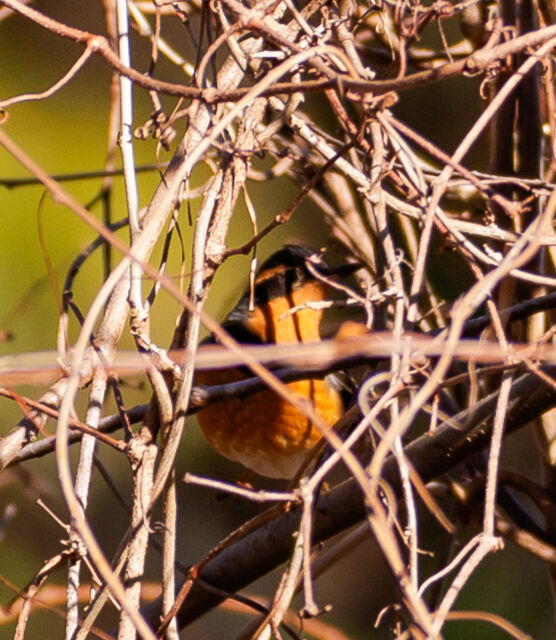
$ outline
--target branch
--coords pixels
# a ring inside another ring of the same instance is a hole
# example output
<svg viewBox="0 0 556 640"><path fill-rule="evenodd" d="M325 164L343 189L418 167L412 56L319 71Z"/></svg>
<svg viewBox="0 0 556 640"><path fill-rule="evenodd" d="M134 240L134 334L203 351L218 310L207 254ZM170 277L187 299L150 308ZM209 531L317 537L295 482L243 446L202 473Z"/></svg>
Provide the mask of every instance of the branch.
<svg viewBox="0 0 556 640"><path fill-rule="evenodd" d="M404 91L453 77L476 74L484 71L496 61L517 53L531 47L539 46L556 35L556 25L551 25L533 32L528 33L493 47L486 47L463 59L445 64L437 68L415 73L411 75L390 80L363 80L349 75L337 74L332 78L299 82L277 82L258 93L259 97L265 97L303 92L321 92L327 89L337 89L342 94L348 89L357 94L381 94L391 91ZM4 5L59 36L87 46L96 54L104 58L112 68L133 81L136 85L148 90L153 90L163 94L201 100L207 103L233 102L242 98L250 91L250 87L222 91L212 87L204 89L154 79L122 64L105 37L65 25L16 0L0 0ZM259 20L251 24L248 20L245 25L246 29L259 27Z"/></svg>

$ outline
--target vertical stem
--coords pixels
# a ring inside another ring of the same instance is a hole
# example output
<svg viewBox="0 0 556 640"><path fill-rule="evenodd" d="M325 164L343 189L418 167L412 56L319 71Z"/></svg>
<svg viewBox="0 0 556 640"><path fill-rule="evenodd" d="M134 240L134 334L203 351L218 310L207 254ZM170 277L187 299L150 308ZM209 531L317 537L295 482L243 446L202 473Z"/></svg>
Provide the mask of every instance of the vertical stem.
<svg viewBox="0 0 556 640"><path fill-rule="evenodd" d="M96 438L89 435L84 435L81 444L79 461L75 479L75 494L83 509L87 507L96 443ZM68 566L67 603L66 638L73 638L79 623L79 598L78 593L80 582L81 559L77 559ZM106 372L102 369L98 369L94 374L89 401L89 406L86 418L86 425L97 429L102 410L106 389ZM72 530L71 539L77 541L79 536Z"/></svg>
<svg viewBox="0 0 556 640"><path fill-rule="evenodd" d="M121 128L119 142L121 151L127 210L129 219L131 242L133 244L141 230L138 214L138 198L133 141L133 86L131 80L121 74L119 78L120 92L120 114ZM117 0L116 11L118 35L118 51L121 62L127 66L131 65L127 4L126 0ZM141 285L142 281L142 271L139 264L133 262L130 268L131 272L130 301L133 307L139 311L143 310Z"/></svg>
<svg viewBox="0 0 556 640"><path fill-rule="evenodd" d="M172 470L165 489L164 498L164 527L163 546L162 569L162 599L163 615L165 616L170 612L175 600L175 558L177 515L176 482L174 469ZM179 637L176 618L173 618L169 623L165 631L166 640L178 640Z"/></svg>
<svg viewBox="0 0 556 640"><path fill-rule="evenodd" d="M149 521L149 516L157 448L153 443L150 431L145 426L133 440L131 453L135 456L133 503L133 510L131 522L133 539L129 543L128 559L125 572L126 599L129 607L135 610L139 611L141 589L150 532ZM136 624L126 610L122 609L122 614L118 634L118 640L134 640L137 632Z"/></svg>

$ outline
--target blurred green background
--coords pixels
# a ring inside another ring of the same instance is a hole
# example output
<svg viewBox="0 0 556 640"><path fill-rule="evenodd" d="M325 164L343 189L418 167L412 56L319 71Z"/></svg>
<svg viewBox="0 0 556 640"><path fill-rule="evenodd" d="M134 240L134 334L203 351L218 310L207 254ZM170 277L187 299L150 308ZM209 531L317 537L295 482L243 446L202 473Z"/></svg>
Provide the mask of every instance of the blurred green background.
<svg viewBox="0 0 556 640"><path fill-rule="evenodd" d="M42 186L7 188L0 182L0 287L2 294L0 329L11 333L10 341L0 344L1 354L55 349L59 301L50 281L40 245L39 225L58 288L62 286L68 266L95 235L66 209L45 198ZM5 130L36 162L53 175L102 169L105 156L109 101L110 70L99 60L93 58L69 85L49 99L10 107ZM65 532L34 502L40 496L63 521L67 513L58 488L54 458L50 456L3 473L0 482L0 514L10 504L17 510L0 543L0 574L22 589L46 560L60 551ZM552 639L550 598L544 565L510 545L486 561L470 582L457 604L462 608L493 610L505 616L538 640ZM334 608L322 621L338 625L351 639L389 637L386 632L372 629L379 609L398 597L375 547L369 542L317 581L317 597L321 606L334 601ZM15 16L0 22L0 100L20 93L44 90L64 74L83 49ZM396 114L450 152L480 112L476 82L460 79L403 95ZM184 485L180 486L180 560L185 565L193 563L256 509L232 498L219 503L211 492ZM188 471L235 481L242 470L208 450L192 419L180 457L178 476ZM90 506L90 518L110 557L127 525L125 515L97 474ZM314 207L304 203L288 225L279 229L259 246L262 259L283 242L297 238L316 248L328 244L326 228ZM220 269L206 310L220 318L231 308L244 287L249 258L236 256ZM36 2L38 9L78 27L105 34L101 2ZM255 183L249 186L261 227L291 202L298 189L283 178L270 184ZM246 623L243 617L215 612L192 626L186 638L231 638ZM85 265L75 283L76 302L84 312L102 281L101 255L99 251ZM179 310L175 302L161 292L152 314L154 339L163 346L168 345ZM56 613L33 613L26 638L62 638L63 621ZM101 446L98 456L125 496L131 485L130 470L121 457ZM446 626L445 638L506 638L503 632L481 623L457 623ZM100 179L65 182L64 187L84 204L98 195ZM246 211L238 207L228 244L235 247L250 237L251 229ZM1 399L0 434L6 434L22 416L14 401ZM148 401L149 389L134 379L122 388L127 406ZM0 180L28 175L4 150L0 148ZM139 174L141 207L147 204L159 179L156 171ZM135 144L137 164L157 164L155 143L151 140ZM145 92L136 90L136 124L141 126L151 111ZM116 178L113 199L114 219L125 216L122 182ZM134 37L134 65L144 70L148 48L144 42ZM166 34L179 50L189 52L184 31L176 26ZM280 574L275 574L247 591L271 595ZM472 168L485 169L485 149L478 146L466 162ZM162 62L158 76L177 81L184 80L174 68ZM181 224L188 257L192 234L183 206ZM180 250L174 242L169 274L179 274ZM13 637L14 623L0 626L0 639ZM37 399L41 389L24 387L17 391ZM7 603L12 598L11 590L1 586L0 602ZM152 558L148 573L157 580L157 557ZM65 584L65 575L60 571L49 583ZM202 168L192 182L199 184L208 176ZM436 535L428 532L424 543L434 546ZM169 112L176 102L164 99L164 107ZM121 345L131 347L133 342L125 336ZM349 575L350 591L345 590L345 575ZM226 619L226 633L223 637L220 624ZM320 109L319 99L314 97L314 109ZM76 336L76 324L73 320L71 335ZM163 151L161 162L171 157ZM101 216L98 204L92 211ZM191 203L194 215L198 201Z"/></svg>

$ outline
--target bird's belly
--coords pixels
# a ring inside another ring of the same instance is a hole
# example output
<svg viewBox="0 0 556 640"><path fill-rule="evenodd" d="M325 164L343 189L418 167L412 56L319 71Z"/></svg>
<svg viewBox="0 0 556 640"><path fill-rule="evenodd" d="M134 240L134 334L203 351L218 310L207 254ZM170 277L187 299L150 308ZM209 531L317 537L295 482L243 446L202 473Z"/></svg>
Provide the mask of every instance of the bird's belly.
<svg viewBox="0 0 556 640"><path fill-rule="evenodd" d="M270 390L264 390L243 398L231 398L206 407L196 415L204 435L211 446L222 455L243 465L261 475L277 478L290 478L294 476L307 454L321 438L321 434L301 411ZM339 393L325 380L311 379L288 383L288 388L301 397L310 399L321 416L328 425L333 425L342 413L342 403ZM244 378L238 371L221 370L208 372L199 372L197 381L202 384L222 384Z"/></svg>

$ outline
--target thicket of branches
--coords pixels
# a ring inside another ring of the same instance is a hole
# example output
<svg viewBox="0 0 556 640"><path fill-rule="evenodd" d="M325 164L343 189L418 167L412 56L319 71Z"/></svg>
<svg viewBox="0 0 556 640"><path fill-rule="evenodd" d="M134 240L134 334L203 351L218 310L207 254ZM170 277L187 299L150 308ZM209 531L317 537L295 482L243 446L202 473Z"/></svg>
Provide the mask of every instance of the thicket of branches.
<svg viewBox="0 0 556 640"><path fill-rule="evenodd" d="M255 625L242 637L331 636L310 626L320 611L312 583L321 570L318 543L350 530L326 548L326 563L333 563L361 540L374 537L397 584L399 597L378 622L395 637L437 638L449 620L485 620L518 638L529 637L492 611L457 612L456 599L483 560L509 540L542 559L554 578L556 522L554 499L554 415L556 400L553 341L555 213L553 52L556 46L554 2L406 1L275 0L188 2L104 0L107 36L56 21L20 0L1 0L3 21L27 20L83 47L70 71L45 92L0 98L5 117L18 102L48 99L81 73L93 56L100 58L113 85L107 165L99 168L103 198L120 178L125 185L129 242L122 241L119 226L87 209L0 128L0 144L59 202L98 233L99 239L75 260L64 284L59 336L52 336L52 363L34 362L47 386L36 401L15 392L18 383L38 381L24 358L1 362L2 396L21 407L21 423L3 426L0 460L5 469L50 454L68 510L68 542L58 556L49 559L4 615L17 615L15 637L23 639L36 597L46 597L53 570L67 567L66 637L173 638L197 618L277 566L285 567L273 601L257 609ZM331 456L283 492L252 491L197 478L189 479L260 502L268 508L188 569L175 556L178 513L175 460L183 438L186 416L230 389L194 387L195 367L210 367L217 356L221 365L247 364L255 378L233 392L247 396L265 384L287 397L286 383L310 368L318 374L358 366L359 390L339 429L326 436ZM370 332L292 350L241 348L202 310L217 268L239 253L255 255L257 245L295 217L307 200L322 215L332 247L361 266L356 285L341 292ZM482 112L452 152L440 148L397 116L397 104L411 103L413 90L463 77L482 98ZM129 527L114 558L99 545L87 508L96 458L105 447L113 448L133 474ZM146 208L139 209L134 145L151 136L173 154ZM500 457L505 435L535 422L543 476L501 470ZM74 277L94 249L103 246L115 257L90 307L84 310L74 301ZM297 197L266 226L258 223L249 188L261 180L270 187L285 176L297 187ZM166 344L155 344L150 334L151 306L162 289L181 302L184 314ZM193 247L184 249L183 271L188 274L186 294L164 265L182 226L194 215ZM422 512L428 511L439 530L434 572L424 579L421 569ZM126 407L118 377L140 371L147 377L152 397L144 406ZM241 204L252 216L252 240L241 248L229 244L229 225ZM145 608L140 597L148 557L160 565L161 596ZM153 116L144 124L133 120L133 101L138 92L149 92ZM465 162L469 150L487 138L489 157L481 171ZM221 339L221 354L197 349L202 324ZM287 615L297 590L302 589L305 632ZM99 629L98 613L113 606L120 610L117 629ZM84 388L89 401L83 415L74 415L74 398ZM347 479L323 485L331 468L344 465ZM138 353L117 351L124 332L133 336ZM151 53L148 68L134 68L135 49ZM68 440L78 441L79 460L75 469L70 463ZM199 166L211 174L201 187L191 186ZM466 277L456 278L442 265L446 255ZM164 80L162 59L177 67L173 81ZM48 420L56 424L56 439L39 437ZM150 513L161 505L162 525L154 531ZM113 396L120 410L116 416L103 409ZM79 324L78 338L71 342L67 328ZM359 458L362 441L371 450ZM48 50L37 59L48 66ZM121 156L121 178L113 174ZM162 247L160 264L151 257Z"/></svg>

